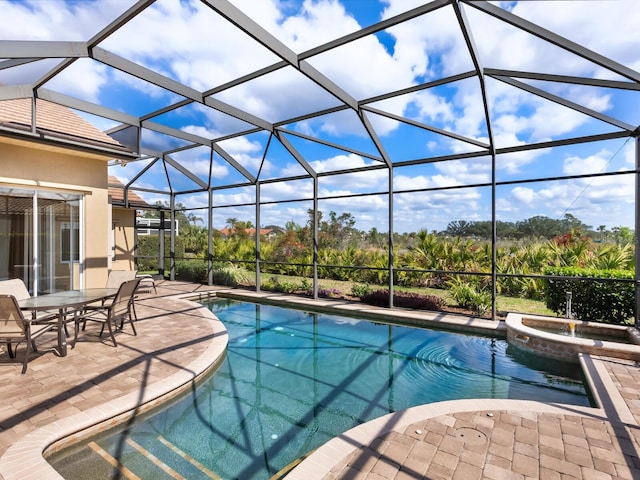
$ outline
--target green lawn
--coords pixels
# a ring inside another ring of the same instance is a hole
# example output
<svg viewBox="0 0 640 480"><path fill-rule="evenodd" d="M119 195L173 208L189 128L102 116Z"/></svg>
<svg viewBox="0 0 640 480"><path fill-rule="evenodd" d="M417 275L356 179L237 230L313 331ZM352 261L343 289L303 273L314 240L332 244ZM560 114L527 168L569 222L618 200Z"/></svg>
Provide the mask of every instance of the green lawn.
<svg viewBox="0 0 640 480"><path fill-rule="evenodd" d="M554 312L546 308L544 301L540 301L501 295L497 295L496 304L496 308L498 312L516 312L552 316L557 316ZM413 292L428 295L434 295L443 298L449 307L457 307L447 290L431 288L413 288L395 287L397 291ZM319 282L319 288L324 289L334 289L339 291L345 295L350 295L354 282L320 279ZM291 282L299 284L303 281L304 277L268 274L263 273L261 276L261 282L263 283L275 277L282 282ZM387 286L372 286L373 289L385 289Z"/></svg>

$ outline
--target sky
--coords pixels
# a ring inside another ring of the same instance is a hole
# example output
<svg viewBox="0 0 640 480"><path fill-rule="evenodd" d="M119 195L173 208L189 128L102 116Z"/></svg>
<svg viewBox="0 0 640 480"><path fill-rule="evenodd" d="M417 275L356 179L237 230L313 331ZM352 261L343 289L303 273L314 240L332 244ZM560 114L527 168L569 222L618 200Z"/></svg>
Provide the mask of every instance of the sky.
<svg viewBox="0 0 640 480"><path fill-rule="evenodd" d="M368 111L366 117L394 165L393 178L393 229L398 232L445 229L449 222L491 220L492 164L490 156L415 165L411 160L478 151L477 143L488 144L489 134L477 76L368 104L372 108L457 135L460 140ZM570 213L594 228L634 227L634 174L572 179L562 177L594 173L628 172L635 167L635 139L622 139L499 155L495 163L495 210L497 220L514 222L541 215L559 219ZM205 4L194 0L159 0L100 43L99 48L145 66L202 93L278 62L279 58L231 25ZM471 71L475 68L451 5L310 58L307 63L357 101ZM297 54L425 4L415 0L232 0L232 4ZM497 6L633 70L640 71L640 13L635 0L493 1ZM493 137L498 148L620 131L618 127L490 77L485 77ZM629 79L466 5L462 5L482 67L622 81ZM40 0L0 1L0 40L88 40L134 3L126 0ZM349 109L323 116L284 124L286 138L316 172L327 172L381 165L380 154L356 113ZM43 87L138 117L178 102L184 98L92 59L79 59ZM280 122L340 104L339 99L289 66L265 76L215 93L211 97L269 122ZM389 230L387 189L390 182L387 168L319 177L320 210L352 213L360 230ZM235 189L214 191L214 211L214 227L221 229L229 218L256 222L254 208L237 206L255 200L255 188L241 186L247 179L216 153L209 173L210 149L200 146L175 153L171 157L200 178L214 186L239 185ZM223 140L217 144L251 174L265 180L304 175L304 169L278 140L262 132ZM640 126L640 91L519 79L526 84L632 126ZM260 225L306 224L312 206L313 182L304 179L263 184L261 190ZM252 127L246 122L194 102L176 111L152 118L155 123L214 140ZM110 167L110 172L126 184L146 167L134 187L162 190L192 191L196 184L176 170L148 160ZM50 59L0 71L0 85L30 84L58 62ZM146 129L142 133L142 145L150 152L186 146L186 141ZM207 193L178 194L176 200L189 208L207 207ZM78 112L102 130L118 125L113 120ZM169 200L167 195L139 191L148 203ZM322 139L333 147L309 141L306 136ZM528 181L551 177L557 180Z"/></svg>

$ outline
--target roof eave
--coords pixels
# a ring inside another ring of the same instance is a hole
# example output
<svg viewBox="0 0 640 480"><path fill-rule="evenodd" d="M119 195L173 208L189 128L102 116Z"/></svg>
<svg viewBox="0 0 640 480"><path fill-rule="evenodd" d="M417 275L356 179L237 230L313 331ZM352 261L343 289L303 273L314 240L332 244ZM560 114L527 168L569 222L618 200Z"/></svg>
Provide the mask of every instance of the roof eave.
<svg viewBox="0 0 640 480"><path fill-rule="evenodd" d="M105 146L91 145L84 143L61 138L38 131L34 132L15 129L0 126L0 137L12 138L41 144L59 147L77 151L100 155L112 159L133 160L138 159L138 155L135 153Z"/></svg>

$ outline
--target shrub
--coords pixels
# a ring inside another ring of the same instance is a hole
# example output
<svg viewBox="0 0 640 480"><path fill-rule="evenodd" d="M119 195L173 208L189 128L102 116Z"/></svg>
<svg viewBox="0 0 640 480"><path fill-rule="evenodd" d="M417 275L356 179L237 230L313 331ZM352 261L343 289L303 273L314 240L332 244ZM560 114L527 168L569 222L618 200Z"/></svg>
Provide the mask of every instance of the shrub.
<svg viewBox="0 0 640 480"><path fill-rule="evenodd" d="M300 285L294 282L286 281L281 281L276 277L272 277L266 281L262 285L262 289L266 290L285 293L295 293L301 289Z"/></svg>
<svg viewBox="0 0 640 480"><path fill-rule="evenodd" d="M359 297L360 298L370 293L371 293L372 289L370 285L368 284L354 284L351 288L351 295L355 297Z"/></svg>
<svg viewBox="0 0 640 480"><path fill-rule="evenodd" d="M585 278L549 279L545 281L545 301L548 308L561 315L566 315L566 292L570 291L572 295L572 315L579 319L612 323L624 324L634 317L635 307L635 298L634 285L632 281L620 282L595 280L595 278L629 280L634 280L634 272L624 270L598 270L573 267L547 268L544 273L550 276L583 277Z"/></svg>
<svg viewBox="0 0 640 480"><path fill-rule="evenodd" d="M176 279L198 283L207 283L208 280L207 263L201 260L182 260L176 262Z"/></svg>
<svg viewBox="0 0 640 480"><path fill-rule="evenodd" d="M401 292L394 292L393 299L394 306L408 308L428 310L441 311L445 305L444 299L433 295L422 295L417 293ZM359 298L362 302L379 306L388 306L389 302L389 291L385 289L383 290L375 290Z"/></svg>

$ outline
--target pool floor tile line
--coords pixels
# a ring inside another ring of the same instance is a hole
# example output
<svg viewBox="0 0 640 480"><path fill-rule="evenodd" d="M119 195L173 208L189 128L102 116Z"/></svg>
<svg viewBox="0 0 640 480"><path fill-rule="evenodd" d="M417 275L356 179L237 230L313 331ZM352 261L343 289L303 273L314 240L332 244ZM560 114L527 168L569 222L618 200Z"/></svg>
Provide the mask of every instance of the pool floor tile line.
<svg viewBox="0 0 640 480"><path fill-rule="evenodd" d="M635 362L587 355L580 362L600 404L597 408L516 400L459 400L423 405L381 417L343 433L306 457L284 477L288 480L341 479L398 480L418 478L440 479L557 478L640 479L640 369ZM148 409L163 402L162 395L194 380L195 375L215 367L216 361L225 356L226 332L207 309L181 299L205 299L217 293L242 300L264 302L361 316L374 319L416 322L457 330L476 329L482 333L504 334L504 322L429 312L384 309L328 299L314 300L291 295L218 288L181 282L159 281L157 294L141 294L137 302L139 336L120 334L116 349L88 329L65 359L52 354L55 338L30 360L27 375L20 375L20 352L17 360L0 354L0 383L5 401L0 407L0 475L4 480L61 478L42 457L44 448L71 433L70 441L84 436L82 429L111 418L131 409L135 412L142 398Z"/></svg>

